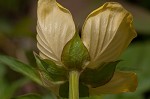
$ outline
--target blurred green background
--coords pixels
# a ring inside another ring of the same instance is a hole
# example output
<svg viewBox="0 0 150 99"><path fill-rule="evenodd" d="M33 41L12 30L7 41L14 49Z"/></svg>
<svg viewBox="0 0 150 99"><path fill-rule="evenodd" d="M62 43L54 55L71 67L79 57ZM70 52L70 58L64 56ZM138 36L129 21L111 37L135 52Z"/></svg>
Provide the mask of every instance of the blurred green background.
<svg viewBox="0 0 150 99"><path fill-rule="evenodd" d="M129 47L123 54L120 59L124 60L117 66L118 69L123 70L135 71L137 73L139 82L137 90L133 93L126 93L115 95L103 95L95 97L91 97L91 99L150 99L150 0L58 0L58 2L71 11L75 22L78 27L81 28L82 24L89 13L104 3L108 1L115 1L119 2L128 10L133 14L134 20L134 25L136 30L138 34L138 37L134 39L132 43ZM38 52L36 45L36 14L37 0L0 0L0 54L8 55L16 58L23 62L31 65L36 66L33 54L32 53L33 51ZM6 66L0 64L0 99L10 99L10 97L16 96L31 92L34 93L38 93L44 96L43 99L56 99L49 91L44 89L28 79L20 74L13 71Z"/></svg>

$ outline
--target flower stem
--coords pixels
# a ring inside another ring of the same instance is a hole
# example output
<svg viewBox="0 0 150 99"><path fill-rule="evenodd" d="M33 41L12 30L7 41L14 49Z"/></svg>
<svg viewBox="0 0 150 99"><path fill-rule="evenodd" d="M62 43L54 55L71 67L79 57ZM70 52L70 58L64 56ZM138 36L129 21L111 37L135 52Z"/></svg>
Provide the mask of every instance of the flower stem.
<svg viewBox="0 0 150 99"><path fill-rule="evenodd" d="M77 71L71 71L69 74L69 99L79 99L79 72Z"/></svg>

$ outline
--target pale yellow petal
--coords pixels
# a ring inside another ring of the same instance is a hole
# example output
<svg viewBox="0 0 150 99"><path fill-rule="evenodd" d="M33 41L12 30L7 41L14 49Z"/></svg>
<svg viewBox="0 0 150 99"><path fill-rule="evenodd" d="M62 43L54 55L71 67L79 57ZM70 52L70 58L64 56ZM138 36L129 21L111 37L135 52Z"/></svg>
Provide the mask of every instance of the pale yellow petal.
<svg viewBox="0 0 150 99"><path fill-rule="evenodd" d="M132 92L136 90L137 86L137 77L135 73L131 72L123 72L119 71L121 72L117 71L119 72L115 72L113 77L109 82L102 86L95 88L90 88L90 90L89 90L91 95L95 95L108 94L114 94L126 92Z"/></svg>
<svg viewBox="0 0 150 99"><path fill-rule="evenodd" d="M61 55L63 48L68 41L74 36L75 32L75 25L72 16L69 11L65 8L64 8L54 0L40 0L38 1L37 18L38 18L37 21L37 42L38 40L37 46L40 52L40 56L45 59L46 58L51 58L51 59L56 61L56 62L60 63L61 59Z"/></svg>
<svg viewBox="0 0 150 99"><path fill-rule="evenodd" d="M114 2L107 2L109 3L105 3L104 5L93 12L88 16L84 24L81 37L84 44L87 48L89 51L91 58L91 62L88 66L90 67L88 68L94 68L98 65L103 62L107 62L116 61L119 56L126 47L128 46L132 39L136 37L136 33L132 25L132 15L119 4Z"/></svg>

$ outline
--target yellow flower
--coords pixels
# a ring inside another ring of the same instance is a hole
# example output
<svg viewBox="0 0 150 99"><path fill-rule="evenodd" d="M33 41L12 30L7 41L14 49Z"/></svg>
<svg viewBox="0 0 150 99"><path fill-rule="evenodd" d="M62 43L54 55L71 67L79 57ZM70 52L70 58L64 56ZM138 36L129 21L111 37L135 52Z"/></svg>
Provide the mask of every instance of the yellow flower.
<svg viewBox="0 0 150 99"><path fill-rule="evenodd" d="M117 61L120 55L127 47L132 40L132 39L136 37L136 33L133 27L132 22L132 15L126 10L118 3L114 2L108 2L104 4L104 5L90 13L86 19L84 24L82 28L81 39L88 52L90 56L90 60L87 61L83 64L82 71L86 68L93 69L98 68L102 63L107 62L113 62ZM38 1L37 22L37 39L38 43L37 44L39 51L39 55L44 59L48 59L52 60L60 67L64 65L62 61L62 53L65 46L74 36L77 31L76 30L74 22L71 14L67 9L63 7L54 0L40 0ZM126 72L116 71L113 76L111 80L107 83L101 86L94 88L89 86L89 93L92 95L98 95L104 93L118 93L131 91L135 91L135 90L137 86L137 78L135 73L131 72ZM97 76L99 75L94 75Z"/></svg>

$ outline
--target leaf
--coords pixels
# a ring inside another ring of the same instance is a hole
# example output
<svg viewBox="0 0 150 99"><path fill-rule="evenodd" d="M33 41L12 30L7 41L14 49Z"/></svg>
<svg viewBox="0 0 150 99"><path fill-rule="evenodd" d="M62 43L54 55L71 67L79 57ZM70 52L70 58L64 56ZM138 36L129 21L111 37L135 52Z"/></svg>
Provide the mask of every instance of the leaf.
<svg viewBox="0 0 150 99"><path fill-rule="evenodd" d="M64 98L68 98L69 94L69 82L65 82L67 83L62 84L59 89L59 95ZM79 97L88 97L89 95L89 91L88 87L81 83L79 83Z"/></svg>
<svg viewBox="0 0 150 99"><path fill-rule="evenodd" d="M42 83L38 74L35 69L30 66L28 66L28 65L23 63L19 61L14 58L8 56L0 55L0 62L1 62L6 65L7 65L12 69L17 72L21 73L26 76L30 78L32 80L36 82L41 85L42 85Z"/></svg>
<svg viewBox="0 0 150 99"><path fill-rule="evenodd" d="M26 94L28 95L24 95L13 98L11 99L41 99L43 98L39 95L35 94Z"/></svg>
<svg viewBox="0 0 150 99"><path fill-rule="evenodd" d="M50 75L51 80L54 81L63 81L67 80L68 72L66 69L61 66L56 65L54 62L48 59L46 59L42 60L39 56L35 54L36 61L39 68L41 70L47 74L49 77Z"/></svg>
<svg viewBox="0 0 150 99"><path fill-rule="evenodd" d="M97 67L99 68L94 69L86 68L83 72L82 74L81 72L80 81L87 85L89 85L93 87L96 87L101 86L105 84L110 81L113 76L116 66L120 61L116 61L116 62L105 63L100 66Z"/></svg>
<svg viewBox="0 0 150 99"><path fill-rule="evenodd" d="M61 58L62 56L62 61L65 65L66 66L70 69L79 69L79 70L85 66L86 62L88 62L90 58L88 51L82 42L77 32L72 39L66 44L63 50L62 54Z"/></svg>

